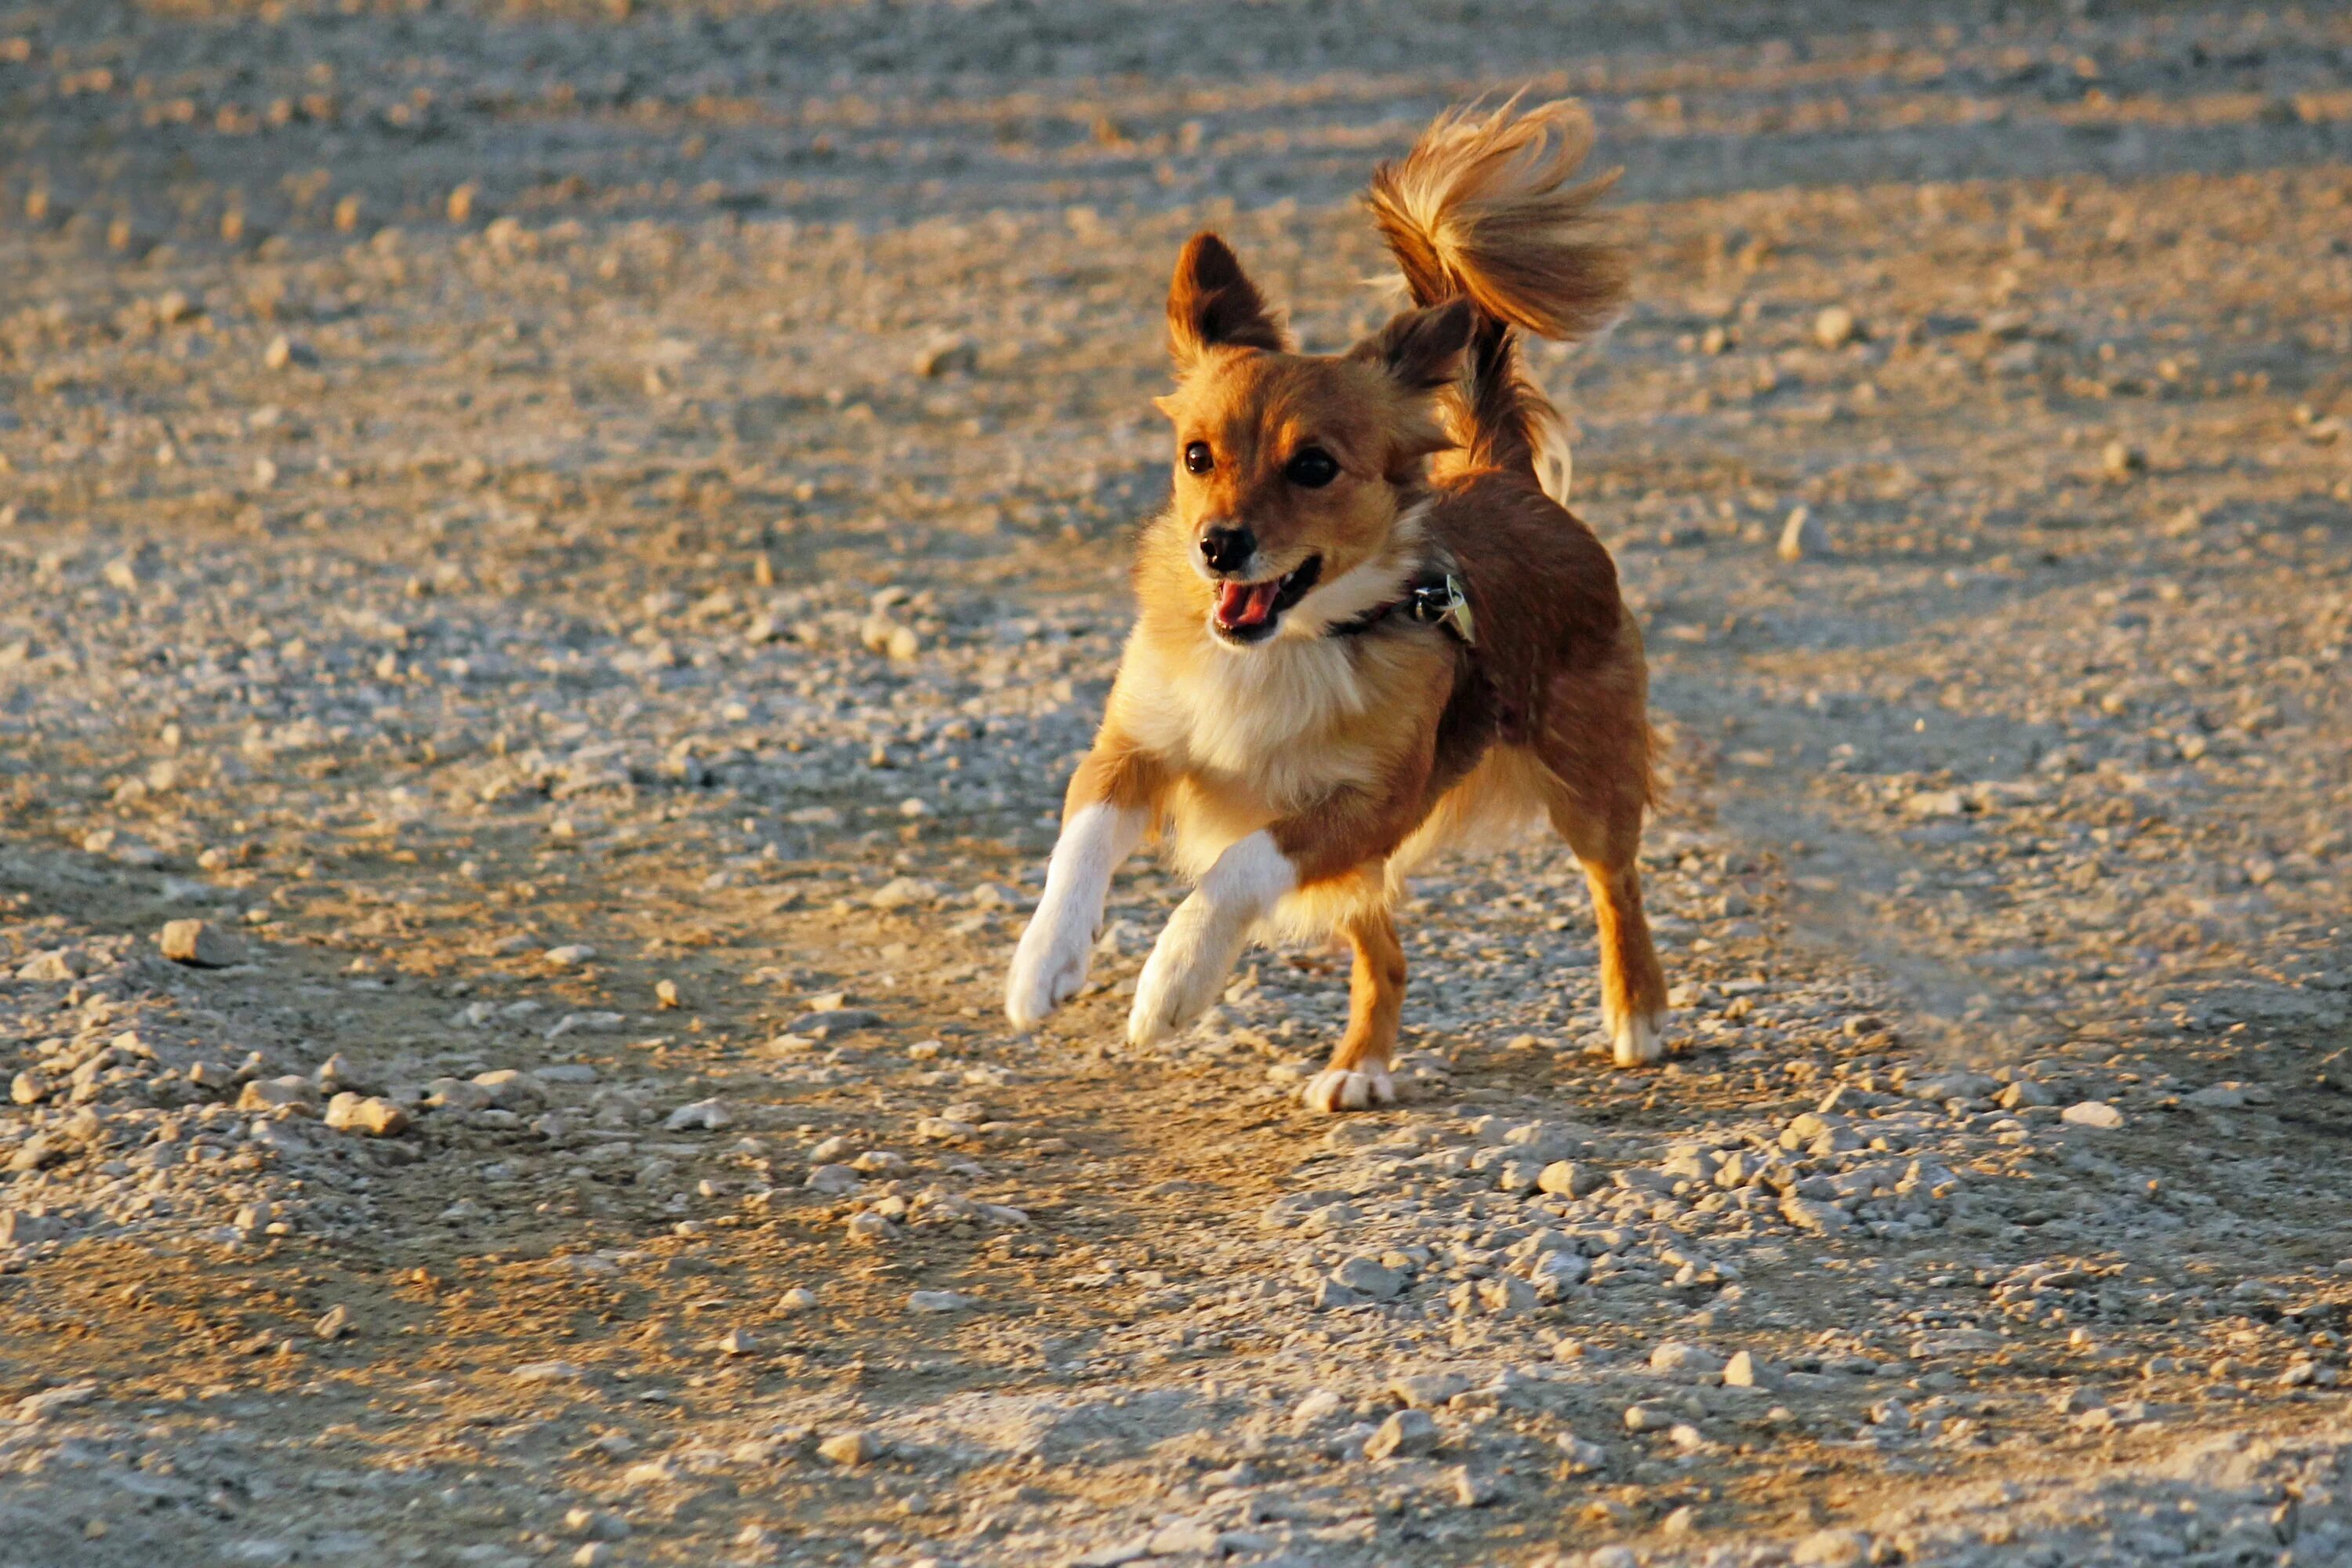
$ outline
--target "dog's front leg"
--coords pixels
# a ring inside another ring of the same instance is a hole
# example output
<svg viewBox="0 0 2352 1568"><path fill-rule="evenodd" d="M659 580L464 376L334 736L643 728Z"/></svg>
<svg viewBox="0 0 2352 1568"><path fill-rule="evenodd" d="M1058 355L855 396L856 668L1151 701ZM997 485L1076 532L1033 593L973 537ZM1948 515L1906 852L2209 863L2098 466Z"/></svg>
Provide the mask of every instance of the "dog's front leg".
<svg viewBox="0 0 2352 1568"><path fill-rule="evenodd" d="M1421 815L1420 799L1430 764L1430 735L1424 731L1394 766L1386 789L1344 788L1232 844L1169 921L1139 977L1128 1030L1131 1044L1146 1045L1193 1021L1217 995L1255 923L1293 890L1349 875L1384 859Z"/></svg>
<svg viewBox="0 0 2352 1568"><path fill-rule="evenodd" d="M1139 976L1128 1029L1130 1044L1146 1046L1197 1018L1216 996L1244 946L1251 928L1298 883L1297 868L1270 831L1261 829L1228 847L1169 920Z"/></svg>
<svg viewBox="0 0 2352 1568"><path fill-rule="evenodd" d="M1006 982L1005 1012L1017 1029L1031 1029L1084 985L1112 875L1139 845L1151 820L1155 769L1111 739L1100 738L1070 784L1062 830L1048 863L1045 889L1018 945Z"/></svg>

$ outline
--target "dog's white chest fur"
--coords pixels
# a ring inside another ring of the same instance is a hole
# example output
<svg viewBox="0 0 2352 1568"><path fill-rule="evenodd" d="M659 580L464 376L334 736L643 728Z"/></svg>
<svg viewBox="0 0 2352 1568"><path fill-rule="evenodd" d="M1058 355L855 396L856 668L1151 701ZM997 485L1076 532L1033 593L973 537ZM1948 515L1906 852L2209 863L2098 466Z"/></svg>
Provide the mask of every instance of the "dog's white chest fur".
<svg viewBox="0 0 2352 1568"><path fill-rule="evenodd" d="M1363 715L1372 700L1346 644L1332 638L1285 639L1257 648L1201 661L1181 671L1146 671L1134 714L1139 740L1161 755L1183 758L1192 769L1234 780L1276 810L1287 810L1347 784L1366 782L1372 767L1367 748L1341 738L1348 722Z"/></svg>

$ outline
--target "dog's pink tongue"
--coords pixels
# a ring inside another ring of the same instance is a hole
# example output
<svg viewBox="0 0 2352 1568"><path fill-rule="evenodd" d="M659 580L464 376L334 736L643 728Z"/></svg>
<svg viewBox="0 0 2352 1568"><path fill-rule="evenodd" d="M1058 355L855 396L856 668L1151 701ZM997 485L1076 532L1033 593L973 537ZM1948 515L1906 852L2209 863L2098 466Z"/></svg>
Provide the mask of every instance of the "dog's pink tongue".
<svg viewBox="0 0 2352 1568"><path fill-rule="evenodd" d="M1246 584L1227 582L1219 585L1216 605L1217 619L1228 626L1252 626L1262 623L1270 616L1279 587L1278 582Z"/></svg>

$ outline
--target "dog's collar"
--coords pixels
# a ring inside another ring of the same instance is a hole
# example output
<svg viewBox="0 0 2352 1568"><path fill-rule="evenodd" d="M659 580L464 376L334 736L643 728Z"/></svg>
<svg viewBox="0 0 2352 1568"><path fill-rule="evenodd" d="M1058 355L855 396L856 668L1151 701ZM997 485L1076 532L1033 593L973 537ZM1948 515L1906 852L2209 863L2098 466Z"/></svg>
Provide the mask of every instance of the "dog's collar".
<svg viewBox="0 0 2352 1568"><path fill-rule="evenodd" d="M1475 646L1475 625L1468 597L1456 574L1441 566L1430 566L1411 579L1401 595L1358 616L1333 626L1328 635L1350 637L1370 632L1400 614L1418 624L1441 626L1465 646Z"/></svg>

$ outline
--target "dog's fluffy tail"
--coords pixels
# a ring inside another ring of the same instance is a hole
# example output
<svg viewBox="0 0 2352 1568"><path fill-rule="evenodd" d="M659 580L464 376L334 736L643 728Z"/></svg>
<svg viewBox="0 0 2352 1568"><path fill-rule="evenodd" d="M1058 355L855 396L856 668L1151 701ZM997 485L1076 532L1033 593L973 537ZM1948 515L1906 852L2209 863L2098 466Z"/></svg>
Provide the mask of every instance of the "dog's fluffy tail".
<svg viewBox="0 0 2352 1568"><path fill-rule="evenodd" d="M1418 307L1466 296L1480 317L1452 416L1465 466L1533 470L1555 500L1566 500L1567 454L1564 423L1545 396L1518 370L1516 331L1563 342L1581 339L1606 322L1626 296L1626 268L1621 252L1593 236L1593 208L1616 179L1615 173L1575 180L1594 139L1591 119L1580 103L1563 100L1521 109L1516 99L1489 112L1458 109L1438 117L1402 161L1378 168L1367 196L1370 209Z"/></svg>

